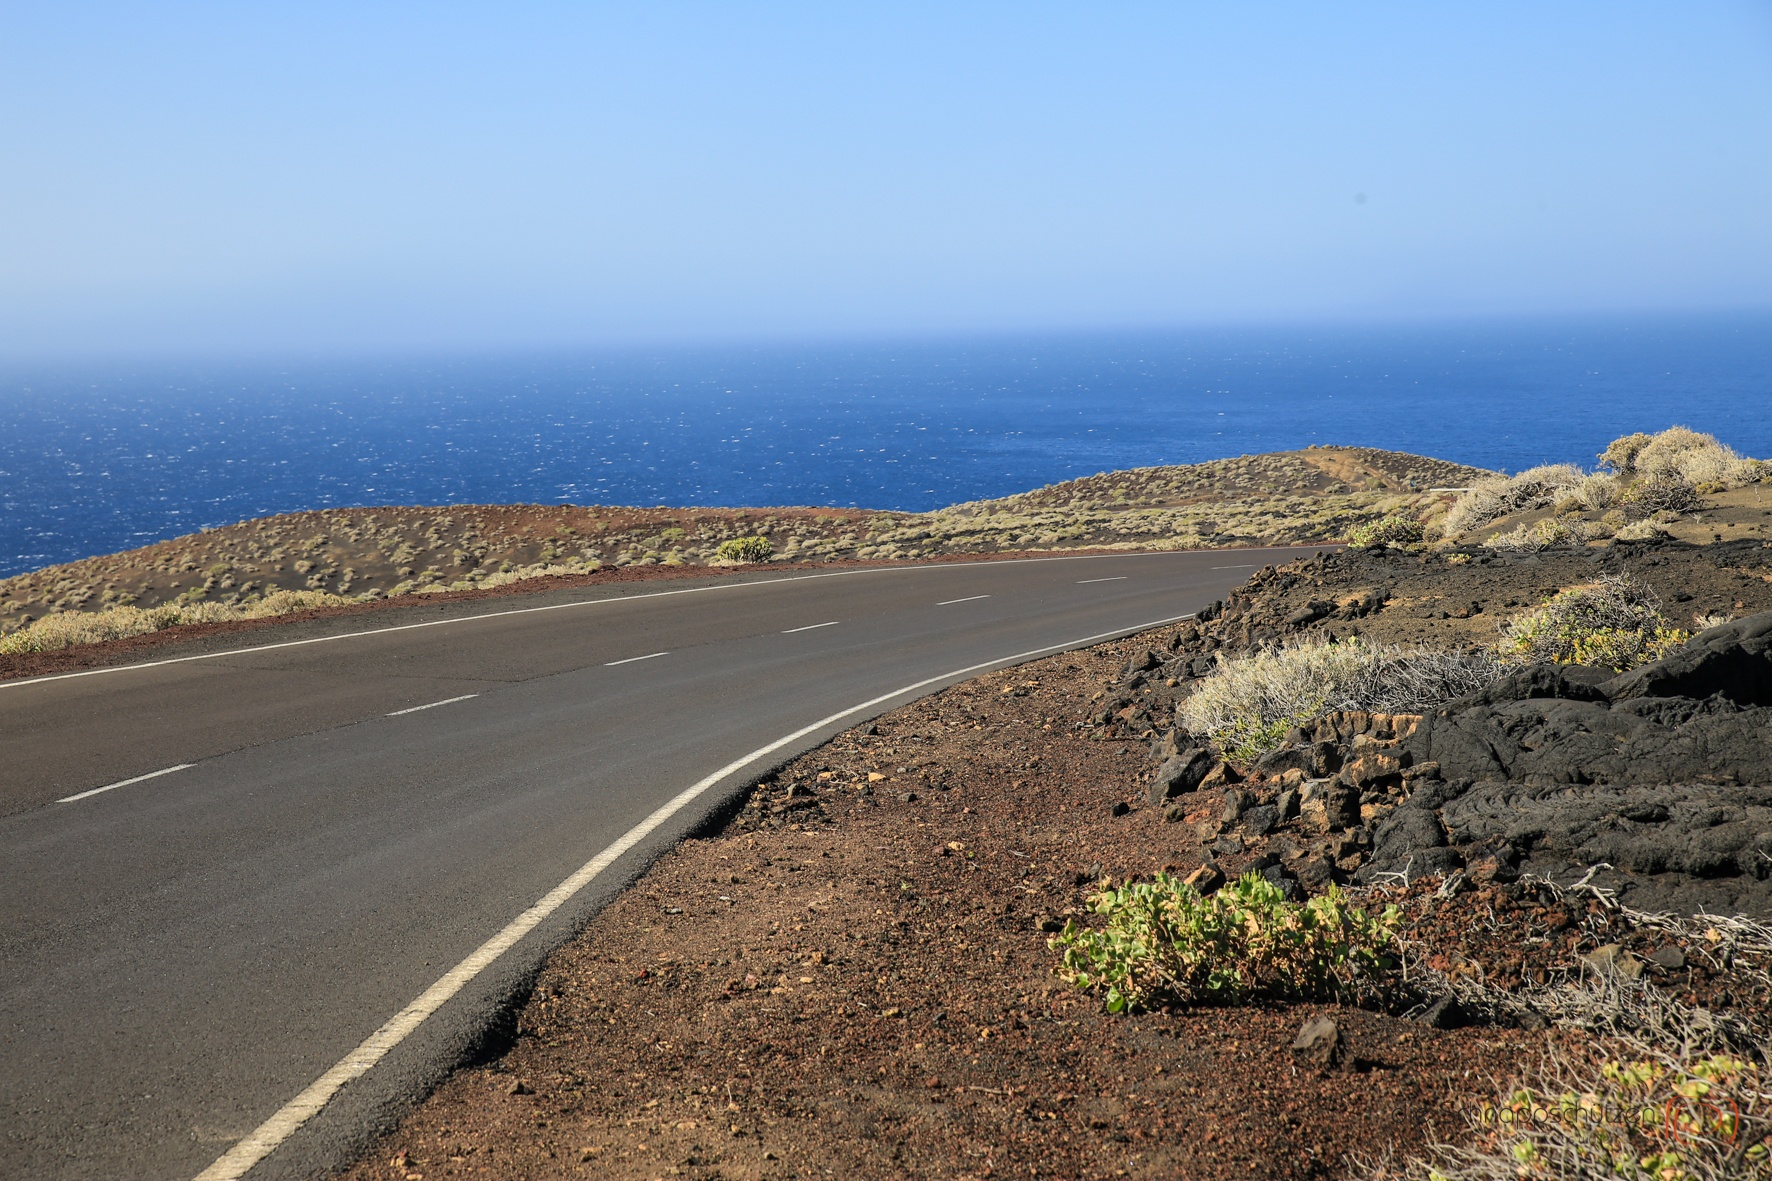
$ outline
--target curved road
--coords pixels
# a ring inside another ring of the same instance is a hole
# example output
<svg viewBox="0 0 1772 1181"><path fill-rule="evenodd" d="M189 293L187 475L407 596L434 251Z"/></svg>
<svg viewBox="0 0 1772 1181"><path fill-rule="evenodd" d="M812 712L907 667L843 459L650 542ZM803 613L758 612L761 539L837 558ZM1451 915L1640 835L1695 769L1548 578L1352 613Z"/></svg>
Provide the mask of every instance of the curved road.
<svg viewBox="0 0 1772 1181"><path fill-rule="evenodd" d="M1256 567L1315 549L1129 555L876 569L703 584L652 584L468 604L443 618L341 634L361 621L259 632L232 650L0 686L0 823L0 1177L299 1177L332 1168L479 1043L528 972L658 853L761 773L864 719L978 672L1184 616L1238 584Z"/></svg>

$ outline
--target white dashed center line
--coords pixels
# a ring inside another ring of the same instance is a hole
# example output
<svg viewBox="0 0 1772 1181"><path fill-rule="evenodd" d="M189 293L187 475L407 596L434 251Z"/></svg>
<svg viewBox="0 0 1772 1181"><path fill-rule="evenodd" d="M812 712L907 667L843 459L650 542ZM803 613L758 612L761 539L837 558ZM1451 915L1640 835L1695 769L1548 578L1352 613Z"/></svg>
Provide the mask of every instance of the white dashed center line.
<svg viewBox="0 0 1772 1181"><path fill-rule="evenodd" d="M840 621L831 621L827 622L790 629L786 629L780 634L790 634L832 626L836 626Z"/></svg>
<svg viewBox="0 0 1772 1181"><path fill-rule="evenodd" d="M390 717L399 716L475 698L480 694L467 694L410 708L390 712L384 715Z"/></svg>
<svg viewBox="0 0 1772 1181"><path fill-rule="evenodd" d="M120 781L65 797L55 801L59 803L70 803L116 789L138 783L175 772L191 768L194 764L182 764Z"/></svg>
<svg viewBox="0 0 1772 1181"><path fill-rule="evenodd" d="M610 662L606 662L605 667L611 667L633 662L647 660L669 654L666 650L650 654L628 658Z"/></svg>
<svg viewBox="0 0 1772 1181"><path fill-rule="evenodd" d="M1246 564L1219 566L1209 568L1213 570L1224 570L1233 569L1252 568L1256 564L1251 563Z"/></svg>
<svg viewBox="0 0 1772 1181"><path fill-rule="evenodd" d="M1108 577L1084 580L1079 580L1078 585L1082 585L1110 581L1126 580L1129 576L1116 576L1114 577Z"/></svg>
<svg viewBox="0 0 1772 1181"><path fill-rule="evenodd" d="M935 605L949 605L989 598L992 595L984 594L940 602Z"/></svg>

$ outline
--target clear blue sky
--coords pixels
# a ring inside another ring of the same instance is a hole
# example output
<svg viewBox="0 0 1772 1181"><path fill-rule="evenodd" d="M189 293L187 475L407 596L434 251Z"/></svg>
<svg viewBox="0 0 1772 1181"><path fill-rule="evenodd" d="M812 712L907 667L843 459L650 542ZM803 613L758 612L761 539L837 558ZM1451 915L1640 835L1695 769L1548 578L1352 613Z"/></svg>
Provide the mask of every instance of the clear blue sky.
<svg viewBox="0 0 1772 1181"><path fill-rule="evenodd" d="M507 348L658 340L1772 307L1772 4L1740 2L1233 3L185 4L0 4L0 353Z"/></svg>

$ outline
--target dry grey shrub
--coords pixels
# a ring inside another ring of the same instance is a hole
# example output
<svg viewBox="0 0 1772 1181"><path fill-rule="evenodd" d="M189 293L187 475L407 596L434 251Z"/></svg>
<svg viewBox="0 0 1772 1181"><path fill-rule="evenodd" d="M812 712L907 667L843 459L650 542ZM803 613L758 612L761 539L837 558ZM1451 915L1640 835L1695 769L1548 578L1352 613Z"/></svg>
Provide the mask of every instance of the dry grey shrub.
<svg viewBox="0 0 1772 1181"><path fill-rule="evenodd" d="M1573 491L1574 498L1588 511L1603 512L1615 504L1621 490L1621 483L1617 476L1603 473L1595 473L1584 477L1577 483Z"/></svg>
<svg viewBox="0 0 1772 1181"><path fill-rule="evenodd" d="M1745 459L1711 435L1676 426L1654 436L1634 454L1631 470L1641 479L1653 481L1677 481L1692 485L1739 486L1759 479L1761 466L1756 460Z"/></svg>
<svg viewBox="0 0 1772 1181"><path fill-rule="evenodd" d="M1456 501L1444 519L1443 528L1446 535L1453 536L1471 531L1512 513L1550 506L1576 489L1586 477L1577 465L1559 464L1531 468L1512 477L1487 480L1475 486Z"/></svg>
<svg viewBox="0 0 1772 1181"><path fill-rule="evenodd" d="M1554 545L1573 545L1609 535L1612 530L1603 522L1591 522L1576 518L1549 517L1493 536L1481 543L1486 547L1507 552L1538 552Z"/></svg>
<svg viewBox="0 0 1772 1181"><path fill-rule="evenodd" d="M1339 643L1315 639L1281 645L1222 662L1179 707L1178 721L1192 734L1209 738L1236 761L1251 762L1283 745L1286 733L1294 726L1336 709L1415 714L1490 684L1507 670L1494 652L1447 652L1372 643L1356 637Z"/></svg>
<svg viewBox="0 0 1772 1181"><path fill-rule="evenodd" d="M145 609L123 605L96 612L68 611L49 615L0 638L0 655L47 652L74 646L137 636L174 626L271 617L319 607L345 605L359 600L317 591L282 590L238 605L211 602L171 603Z"/></svg>
<svg viewBox="0 0 1772 1181"><path fill-rule="evenodd" d="M1618 500L1620 505L1633 520L1654 517L1676 518L1680 515L1703 507L1703 499L1696 485L1677 477L1665 476L1654 478L1640 477L1625 489Z"/></svg>
<svg viewBox="0 0 1772 1181"><path fill-rule="evenodd" d="M1654 541L1671 535L1663 526L1651 520L1645 519L1621 527L1614 534L1614 540L1629 542Z"/></svg>
<svg viewBox="0 0 1772 1181"><path fill-rule="evenodd" d="M1601 466L1617 473L1628 473L1634 471L1636 457L1641 451L1655 437L1643 432L1637 432L1614 440L1597 457Z"/></svg>

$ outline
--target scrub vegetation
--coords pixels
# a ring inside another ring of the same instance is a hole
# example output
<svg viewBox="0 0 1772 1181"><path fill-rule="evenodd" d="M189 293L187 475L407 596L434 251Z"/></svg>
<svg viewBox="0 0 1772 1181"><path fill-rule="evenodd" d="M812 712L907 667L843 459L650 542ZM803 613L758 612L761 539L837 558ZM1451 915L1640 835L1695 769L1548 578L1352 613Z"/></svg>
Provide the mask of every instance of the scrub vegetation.
<svg viewBox="0 0 1772 1181"><path fill-rule="evenodd" d="M1248 766L1285 744L1292 728L1331 712L1352 710L1388 713L1418 713L1484 687L1507 670L1499 656L1489 651L1447 652L1370 642L1357 637L1336 642L1315 637L1224 659L1178 707L1177 719L1191 734L1209 739L1232 760Z"/></svg>
<svg viewBox="0 0 1772 1181"><path fill-rule="evenodd" d="M1574 464L1541 465L1513 476L1480 479L1451 506L1442 523L1443 539L1452 542L1479 542L1499 551L1528 552L1607 539L1648 542L1682 532L1698 534L1708 508L1759 506L1759 497L1742 498L1741 491L1759 486L1772 471L1772 463L1740 456L1713 436L1676 426L1655 434L1637 433L1616 439L1597 457L1601 471L1586 472ZM1714 530L1712 536L1693 536L1692 540L1717 540Z"/></svg>
<svg viewBox="0 0 1772 1181"><path fill-rule="evenodd" d="M522 581L632 569L850 560L903 561L958 555L1087 549L1168 549L1338 540L1363 523L1394 516L1431 516L1452 499L1427 488L1463 485L1489 473L1432 459L1373 449L1322 447L1300 451L1095 475L996 500L970 502L928 513L813 508L693 509L529 505L365 508L287 514L220 527L130 551L77 561L0 580L0 634L14 633L61 614L98 615L119 607L151 610L170 604L212 604L258 618L281 591L317 592L350 601L487 589ZM124 613L103 624L72 621L34 628L40 649L119 626L142 628L141 618Z"/></svg>
<svg viewBox="0 0 1772 1181"><path fill-rule="evenodd" d="M1659 599L1653 590L1625 574L1608 575L1595 582L1559 591L1539 608L1503 624L1503 652L1514 659L1594 666L1624 671L1657 660L1692 637L1690 632L1676 627L1661 613Z"/></svg>
<svg viewBox="0 0 1772 1181"><path fill-rule="evenodd" d="M1336 887L1302 903L1288 901L1279 887L1252 871L1208 896L1164 871L1147 881L1104 887L1088 900L1101 925L1089 928L1070 921L1050 945L1063 953L1058 975L1080 988L1100 992L1108 1012L1148 1009L1164 1002L1232 1002L1256 999L1358 1001L1382 988L1396 962L1388 952L1400 926L1400 912L1393 906L1375 915L1351 905Z"/></svg>

